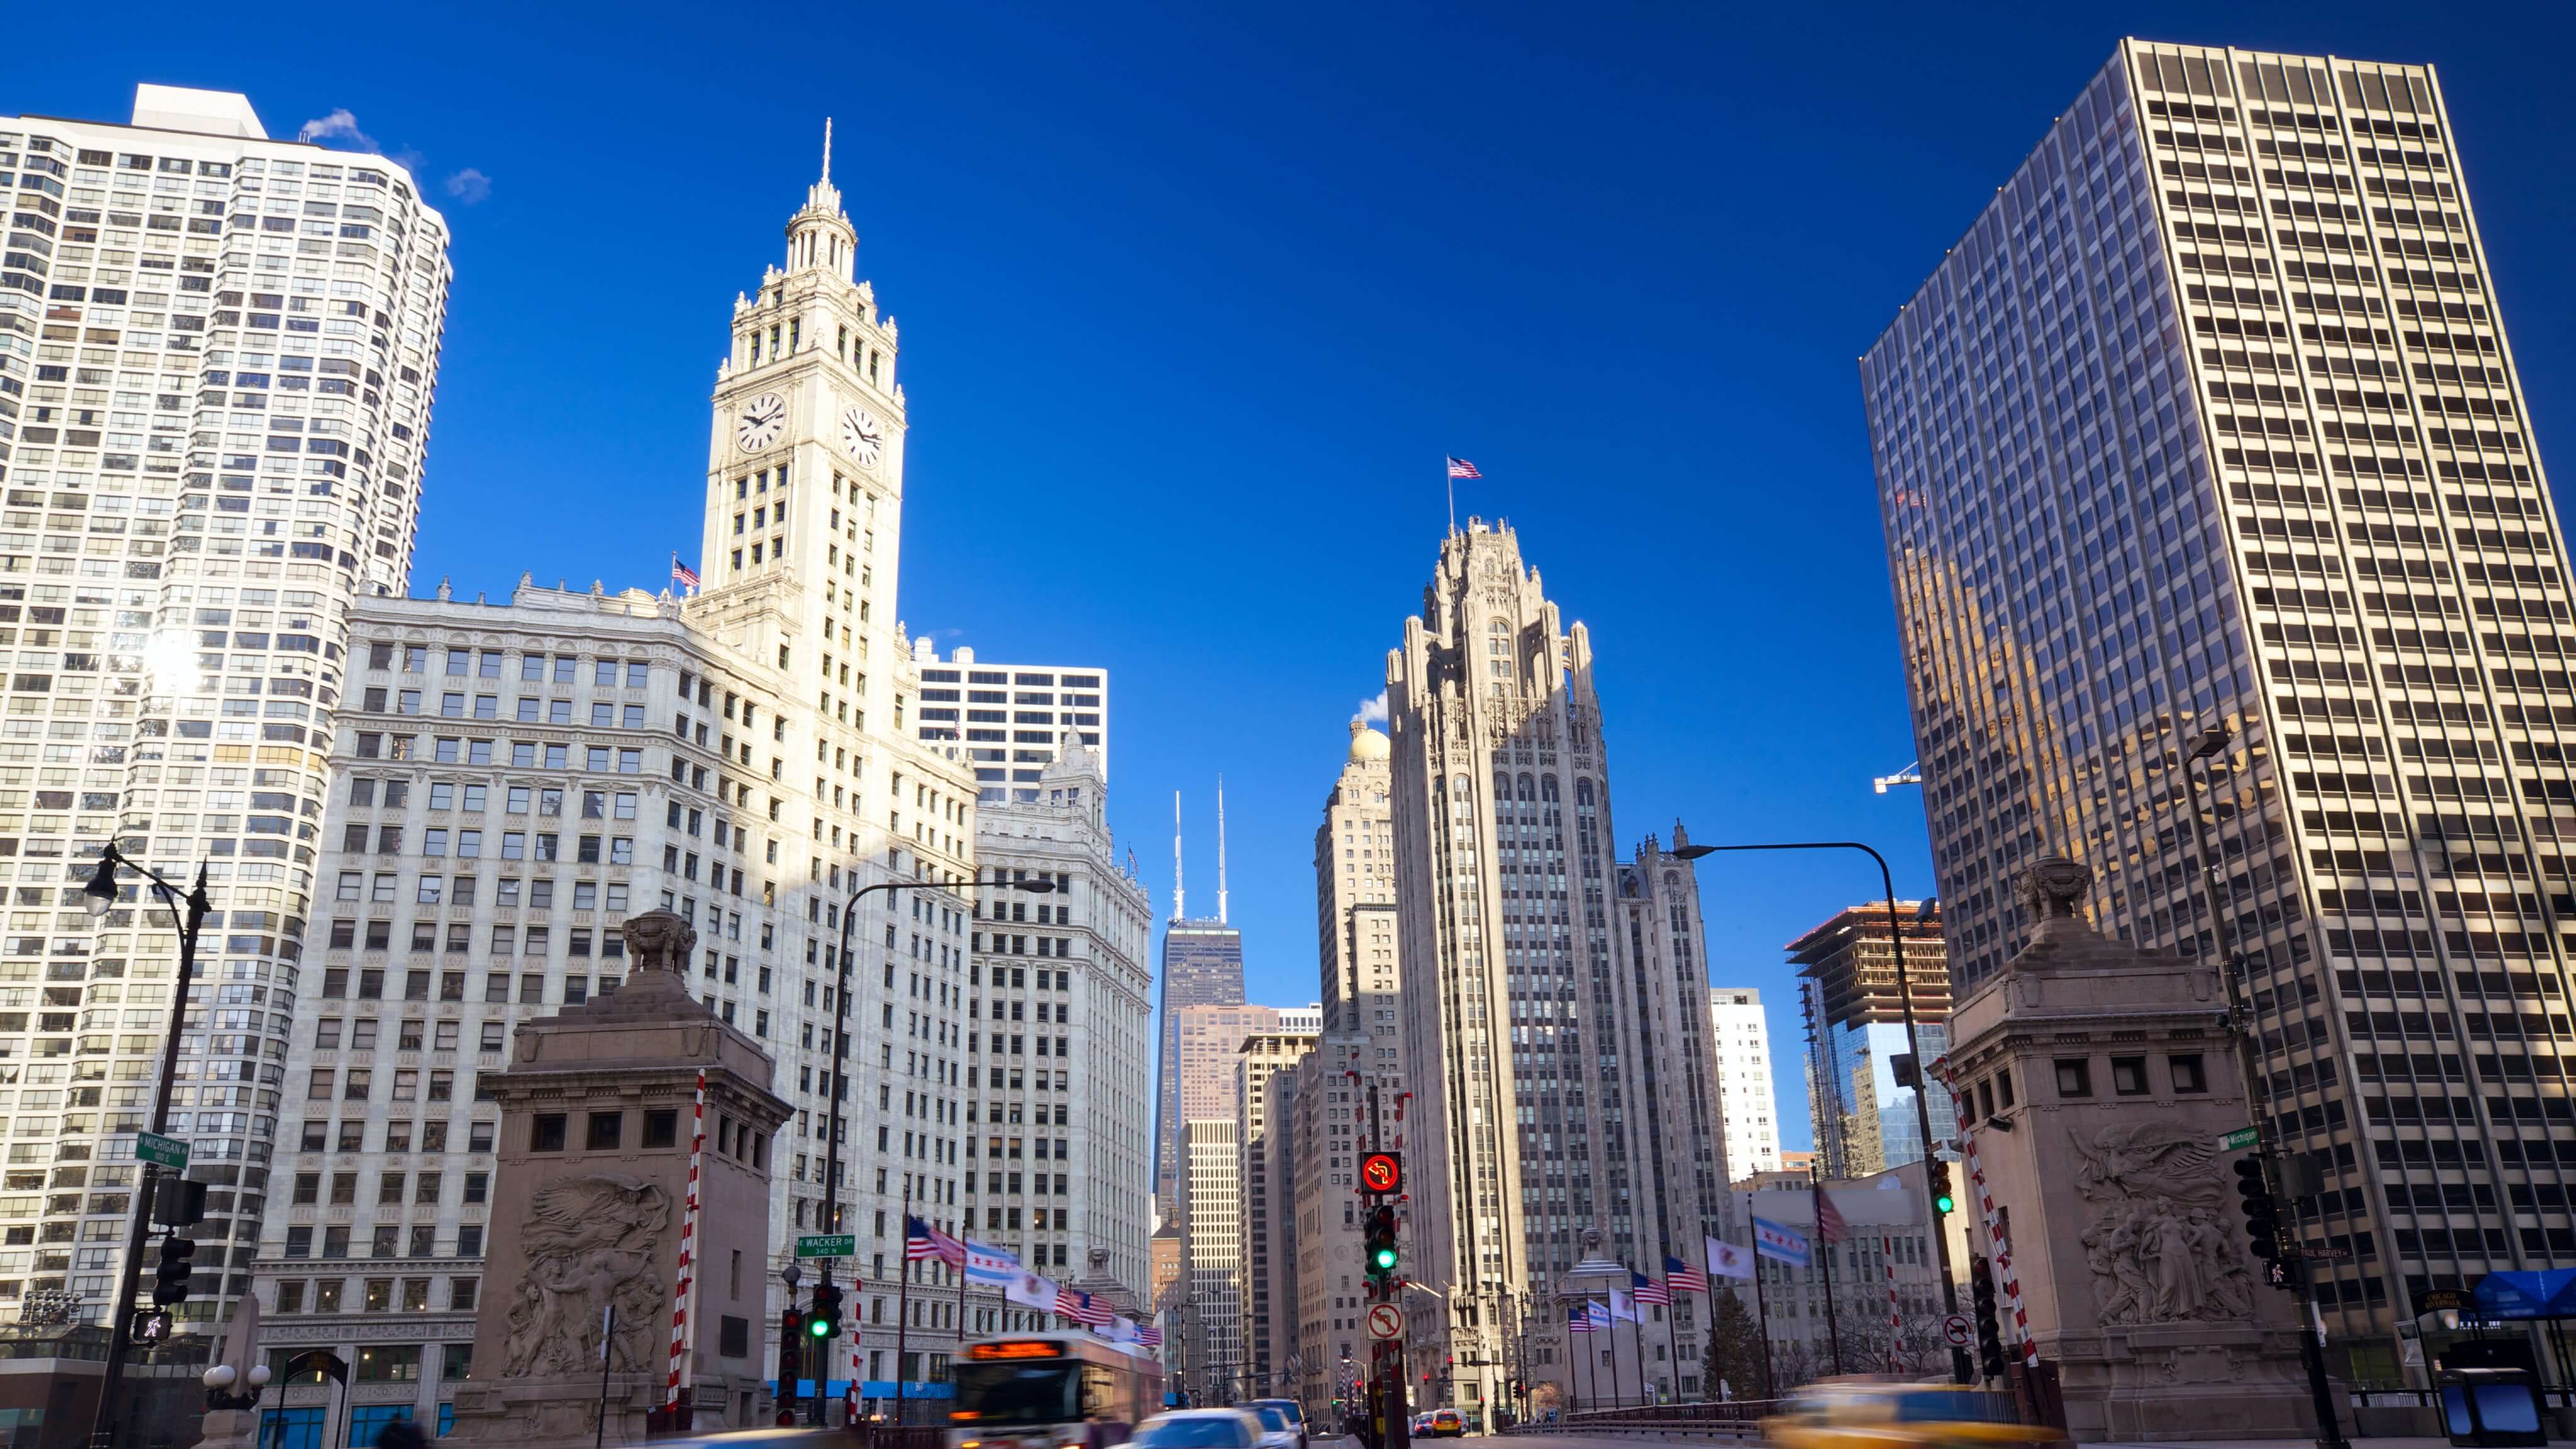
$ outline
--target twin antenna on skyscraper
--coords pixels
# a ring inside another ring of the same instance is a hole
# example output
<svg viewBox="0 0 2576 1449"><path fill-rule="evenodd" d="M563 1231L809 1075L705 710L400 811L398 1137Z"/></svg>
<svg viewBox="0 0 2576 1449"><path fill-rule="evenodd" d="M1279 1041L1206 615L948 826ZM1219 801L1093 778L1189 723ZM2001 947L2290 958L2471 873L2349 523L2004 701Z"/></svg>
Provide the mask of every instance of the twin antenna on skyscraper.
<svg viewBox="0 0 2576 1449"><path fill-rule="evenodd" d="M1224 804L1222 777L1220 773L1217 784L1217 837L1218 849L1217 922L1223 925L1228 920ZM1172 920L1186 919L1183 856L1181 791L1175 790L1174 881Z"/></svg>

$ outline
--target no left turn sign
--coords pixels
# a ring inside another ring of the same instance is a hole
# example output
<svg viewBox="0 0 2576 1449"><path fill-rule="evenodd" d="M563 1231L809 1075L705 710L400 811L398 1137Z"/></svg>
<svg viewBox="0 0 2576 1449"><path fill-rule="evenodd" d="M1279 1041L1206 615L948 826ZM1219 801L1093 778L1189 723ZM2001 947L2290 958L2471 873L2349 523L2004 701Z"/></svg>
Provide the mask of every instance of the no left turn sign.
<svg viewBox="0 0 2576 1449"><path fill-rule="evenodd" d="M1397 1306L1390 1304L1379 1304L1371 1307L1367 1316L1367 1326L1373 1338L1383 1340L1394 1339L1401 1334L1403 1322L1401 1313Z"/></svg>

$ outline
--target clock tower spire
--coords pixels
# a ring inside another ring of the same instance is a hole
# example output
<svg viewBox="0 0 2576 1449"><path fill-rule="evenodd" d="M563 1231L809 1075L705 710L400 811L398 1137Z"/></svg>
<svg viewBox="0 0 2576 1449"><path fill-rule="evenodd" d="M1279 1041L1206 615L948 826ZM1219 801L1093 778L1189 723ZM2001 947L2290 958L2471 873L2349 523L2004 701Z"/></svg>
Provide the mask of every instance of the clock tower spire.
<svg viewBox="0 0 2576 1449"><path fill-rule="evenodd" d="M832 121L826 118L820 179L809 188L805 206L791 218L787 228L787 267L790 272L816 267L826 268L846 282L853 278L857 237L842 209L840 193L831 180Z"/></svg>

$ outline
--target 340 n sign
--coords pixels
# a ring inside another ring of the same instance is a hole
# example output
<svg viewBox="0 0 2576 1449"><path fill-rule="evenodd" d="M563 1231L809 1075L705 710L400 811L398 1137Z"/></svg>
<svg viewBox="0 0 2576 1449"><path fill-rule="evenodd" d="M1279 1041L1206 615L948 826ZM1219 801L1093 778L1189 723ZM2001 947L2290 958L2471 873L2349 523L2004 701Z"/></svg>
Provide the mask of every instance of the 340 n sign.
<svg viewBox="0 0 2576 1449"><path fill-rule="evenodd" d="M1392 1152L1377 1152L1365 1155L1361 1160L1359 1172L1361 1186L1364 1191L1379 1194L1395 1193L1402 1190L1403 1176L1400 1155Z"/></svg>

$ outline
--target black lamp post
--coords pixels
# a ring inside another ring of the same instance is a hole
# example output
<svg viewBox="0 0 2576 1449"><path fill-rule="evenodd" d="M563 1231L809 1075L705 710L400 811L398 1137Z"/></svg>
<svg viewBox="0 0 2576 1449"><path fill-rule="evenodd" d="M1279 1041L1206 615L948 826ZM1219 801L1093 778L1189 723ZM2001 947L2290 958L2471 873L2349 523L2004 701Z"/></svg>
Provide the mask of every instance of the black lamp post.
<svg viewBox="0 0 2576 1449"><path fill-rule="evenodd" d="M2188 741L2183 766L2213 941L2229 1001L2228 1017L2237 1052L2266 1186L2276 1203L2285 1196L2285 1150L2275 1135L2255 1039L2251 993L2230 926L2231 903L2220 900L2220 887L2228 878L2211 835L2217 815L2207 796L2205 775L2190 768L2194 763L2209 768L2227 754L2231 736L2223 725L2208 725ZM2291 1264L2291 1277L2302 1357L2318 1427L2317 1449L2346 1449L2324 1360L2307 1263Z"/></svg>
<svg viewBox="0 0 2576 1449"><path fill-rule="evenodd" d="M137 873L173 916L179 935L179 966L151 1118L151 1131L158 1136L166 1131L182 1028L192 982L201 927L211 910L202 863L194 886L183 892L174 882L126 858L112 840L102 846L98 866L83 892L88 913L100 918L118 902L121 892L115 873L120 864ZM93 1449L104 1449L113 1441L113 1414L121 1401L121 1382L129 1349L137 1269L141 1261L160 1170L157 1164L145 1162L135 1191L127 1246L109 1324L109 1348L90 1436Z"/></svg>
<svg viewBox="0 0 2576 1449"><path fill-rule="evenodd" d="M826 1222L819 1225L825 1233L838 1233L842 1216L839 1151L848 1055L847 1024L850 998L853 929L859 903L871 893L916 890L956 891L958 885L927 881L888 881L865 886L852 893L843 907L835 980L837 989L827 1071L828 1101L825 1177ZM991 887L1037 894L1052 893L1057 887L1049 878L963 882L967 888ZM823 1387L829 1378L827 1364L817 1373L815 1398L809 1412L809 1423L823 1423ZM819 1259L820 1286L832 1285L833 1259ZM900 1352L895 1367L899 1423L904 1380ZM855 1321L849 1324L855 1340L860 1327ZM909 1276L909 1259L905 1257L903 1271ZM909 1223L902 1225L908 1237Z"/></svg>
<svg viewBox="0 0 2576 1449"><path fill-rule="evenodd" d="M1927 1225L1935 1246L1946 1313L1956 1316L1959 1308L1934 1167L1937 1156L1929 1118L1928 1093L1931 1076L1921 1050L1902 942L1903 932L1889 864L1877 850L1863 843L1848 841L1822 841L1721 845L1682 845L1670 853L1678 858L1691 861L1716 852L1839 849L1858 850L1868 855L1878 866L1887 908L1903 1024L1915 1071L1914 1099L1922 1150L1923 1181L1927 1202ZM1963 1385L1971 1382L1971 1363L1964 1350L1952 1349L1953 1378Z"/></svg>

